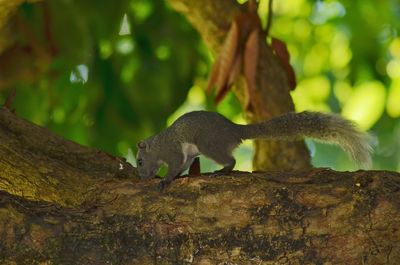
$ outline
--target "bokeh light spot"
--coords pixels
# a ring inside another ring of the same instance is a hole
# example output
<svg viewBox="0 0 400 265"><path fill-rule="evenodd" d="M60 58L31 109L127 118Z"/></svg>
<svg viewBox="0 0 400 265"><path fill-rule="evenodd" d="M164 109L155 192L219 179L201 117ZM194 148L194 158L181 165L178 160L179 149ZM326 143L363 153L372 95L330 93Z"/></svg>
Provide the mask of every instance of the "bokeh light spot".
<svg viewBox="0 0 400 265"><path fill-rule="evenodd" d="M142 0L143 1L134 0L133 2L132 0L130 5L135 17L138 21L142 21L149 17L153 11L153 6L151 2Z"/></svg>
<svg viewBox="0 0 400 265"><path fill-rule="evenodd" d="M381 116L383 112L385 107L385 103L386 93L385 88L381 82L377 81L369 81L371 82L366 82L356 87L353 92L349 98L346 102L342 110L342 115L347 118L356 122L360 125L361 128L366 130L372 127L377 121Z"/></svg>
<svg viewBox="0 0 400 265"><path fill-rule="evenodd" d="M170 57L171 51L169 47L165 45L159 45L161 46L157 47L156 51L156 55L159 60L166 60Z"/></svg>
<svg viewBox="0 0 400 265"><path fill-rule="evenodd" d="M323 76L318 76L306 79L305 79L300 82L295 90L291 93L297 110L299 111L308 110L329 111L329 108L325 101L329 97L330 91L330 83L328 79Z"/></svg>
<svg viewBox="0 0 400 265"><path fill-rule="evenodd" d="M392 56L400 58L400 38L395 38L395 40L394 38L390 44L389 49Z"/></svg>
<svg viewBox="0 0 400 265"><path fill-rule="evenodd" d="M124 37L120 39L116 42L116 49L118 53L125 55L130 54L134 49L134 45L133 40L129 37Z"/></svg>
<svg viewBox="0 0 400 265"><path fill-rule="evenodd" d="M387 65L386 70L388 75L393 79L400 78L400 58L398 59L394 59L390 61Z"/></svg>
<svg viewBox="0 0 400 265"><path fill-rule="evenodd" d="M100 55L102 59L106 59L110 57L111 56L113 52L113 48L111 42L108 40L107 40L104 39L99 41L99 45Z"/></svg>
<svg viewBox="0 0 400 265"><path fill-rule="evenodd" d="M394 118L396 118L400 117L400 77L399 79L393 80L388 93L387 106L387 111L388 115Z"/></svg>

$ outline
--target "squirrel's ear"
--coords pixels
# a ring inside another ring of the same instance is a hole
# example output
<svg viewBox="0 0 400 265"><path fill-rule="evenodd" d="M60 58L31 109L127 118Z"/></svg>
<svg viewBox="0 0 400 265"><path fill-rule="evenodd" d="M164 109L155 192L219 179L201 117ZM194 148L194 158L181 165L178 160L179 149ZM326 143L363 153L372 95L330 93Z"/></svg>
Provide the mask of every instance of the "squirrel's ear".
<svg viewBox="0 0 400 265"><path fill-rule="evenodd" d="M143 149L147 148L147 146L146 142L142 141L141 141L137 143L137 148L139 149Z"/></svg>

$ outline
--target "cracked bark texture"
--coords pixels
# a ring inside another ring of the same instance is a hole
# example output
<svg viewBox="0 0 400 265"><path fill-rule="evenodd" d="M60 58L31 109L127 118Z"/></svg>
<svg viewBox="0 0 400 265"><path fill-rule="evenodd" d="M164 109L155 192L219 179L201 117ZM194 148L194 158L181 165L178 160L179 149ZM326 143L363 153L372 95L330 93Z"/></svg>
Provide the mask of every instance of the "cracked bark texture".
<svg viewBox="0 0 400 265"><path fill-rule="evenodd" d="M118 264L197 264L201 265L216 264L347 264L400 264L400 173L377 171L339 172L323 169L282 173L277 171L260 173L232 172L229 176L211 177L206 175L191 177L184 176L178 179L161 195L157 190L157 180L141 181L137 178L136 171L123 160L79 145L63 139L14 115L3 107L0 111L0 264L83 264L87 265Z"/></svg>
<svg viewBox="0 0 400 265"><path fill-rule="evenodd" d="M249 123L253 123L265 120L284 113L294 111L294 107L293 102L289 94L290 90L287 77L278 60L273 54L272 50L266 43L265 39L261 38L260 41L259 63L257 69L257 89L253 104L254 108L246 113L246 118ZM218 53L232 20L237 13L245 8L239 5L235 0L222 0L218 1L208 0L199 1L185 0L168 0L172 7L183 14L199 32L205 43L215 55ZM305 169L310 167L310 157L304 142L290 142L256 140L255 143L255 155L253 161L253 168L256 170L262 170ZM234 90L239 100L244 104L244 98L243 94L244 84L243 80L239 81Z"/></svg>

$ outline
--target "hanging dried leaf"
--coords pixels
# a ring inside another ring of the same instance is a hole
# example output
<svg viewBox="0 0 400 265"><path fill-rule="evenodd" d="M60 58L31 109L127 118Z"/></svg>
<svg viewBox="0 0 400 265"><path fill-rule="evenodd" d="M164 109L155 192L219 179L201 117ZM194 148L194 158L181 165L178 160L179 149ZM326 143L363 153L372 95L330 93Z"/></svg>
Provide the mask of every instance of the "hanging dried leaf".
<svg viewBox="0 0 400 265"><path fill-rule="evenodd" d="M290 88L293 89L295 88L297 84L294 70L291 65L290 62L290 55L287 48L286 44L282 41L276 38L272 38L272 40L271 45L283 67L287 75Z"/></svg>
<svg viewBox="0 0 400 265"><path fill-rule="evenodd" d="M216 85L217 83L217 91L220 91L223 87L227 86L229 75L232 68L237 51L239 39L239 30L237 22L233 21L229 31L222 47L219 60L219 71L217 80Z"/></svg>
<svg viewBox="0 0 400 265"><path fill-rule="evenodd" d="M240 53L237 53L232 66L232 69L229 74L228 80L226 84L226 85L216 92L216 93L215 101L217 105L226 95L230 90L232 85L236 82L241 73L242 65L242 57Z"/></svg>
<svg viewBox="0 0 400 265"><path fill-rule="evenodd" d="M237 53L233 64L232 69L229 76L228 83L229 86L233 85L238 79L241 73L242 65L242 55L239 53Z"/></svg>
<svg viewBox="0 0 400 265"><path fill-rule="evenodd" d="M257 2L253 0L248 1L248 11L237 14L233 21L222 46L222 47L210 74L207 87L207 93L210 93L215 86L216 92L215 102L218 104L226 95L230 91L233 84L238 78L240 74L244 75L247 84L245 94L246 95L245 108L248 109L250 105L252 96L255 92L256 88L256 73L258 62L259 35L262 30L260 20L257 13Z"/></svg>
<svg viewBox="0 0 400 265"><path fill-rule="evenodd" d="M244 76L246 81L248 96L245 107L247 110L250 106L251 102L256 90L256 78L258 61L259 45L259 29L254 29L250 34L246 42L244 53L244 70L243 68Z"/></svg>

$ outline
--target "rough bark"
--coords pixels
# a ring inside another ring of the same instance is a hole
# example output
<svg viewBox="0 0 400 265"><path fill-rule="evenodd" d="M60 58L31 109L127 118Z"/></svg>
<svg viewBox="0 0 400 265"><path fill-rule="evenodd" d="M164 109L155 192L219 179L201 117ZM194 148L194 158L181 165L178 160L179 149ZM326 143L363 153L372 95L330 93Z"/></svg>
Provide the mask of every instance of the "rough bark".
<svg viewBox="0 0 400 265"><path fill-rule="evenodd" d="M73 206L82 204L88 198L93 198L93 185L101 181L117 177L134 176L135 172L132 166L122 159L114 157L97 150L89 149L55 135L49 131L19 118L3 106L0 110L0 189L14 195L21 196L28 199L56 203L63 206Z"/></svg>
<svg viewBox="0 0 400 265"><path fill-rule="evenodd" d="M294 106L289 93L290 90L285 72L274 55L271 49L266 43L265 39L261 39L259 45L260 49L259 64L257 70L257 88L254 104L254 108L246 113L246 118L249 123L257 122L271 118L280 114L289 112L294 110ZM185 16L199 32L206 45L216 54L219 50L224 38L228 30L233 17L243 9L235 0L222 0L218 1L210 0L197 1L187 0L167 0L171 5ZM307 149L303 142L290 143L277 141L273 142L263 141L255 141L255 154L253 162L253 169L260 170L304 169L310 167L310 157ZM235 89L236 94L240 101L244 102L243 90L244 86L243 82L239 82Z"/></svg>
<svg viewBox="0 0 400 265"><path fill-rule="evenodd" d="M400 264L400 173L380 171L364 171L341 173L326 169L317 169L301 172L276 172L254 173L234 172L230 175L211 178L205 175L191 178L183 177L173 182L166 192L160 194L157 190L157 180L141 181L137 179L135 170L122 160L81 146L56 136L44 129L24 121L3 108L0 112L0 264L97 264L244 264Z"/></svg>

